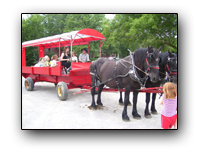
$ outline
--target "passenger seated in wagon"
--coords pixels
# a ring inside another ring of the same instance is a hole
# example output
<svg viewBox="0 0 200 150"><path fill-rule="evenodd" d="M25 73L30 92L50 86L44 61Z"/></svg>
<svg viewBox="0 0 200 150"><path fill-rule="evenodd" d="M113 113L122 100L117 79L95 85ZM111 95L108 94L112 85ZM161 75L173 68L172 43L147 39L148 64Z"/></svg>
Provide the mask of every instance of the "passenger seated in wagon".
<svg viewBox="0 0 200 150"><path fill-rule="evenodd" d="M44 67L44 57L40 57L38 63L35 64L34 67Z"/></svg>
<svg viewBox="0 0 200 150"><path fill-rule="evenodd" d="M68 53L69 52L69 48L67 45L64 49L63 53L61 55L60 60L62 64L63 67L64 65L64 70L66 73L67 75L67 69L71 66L70 57Z"/></svg>
<svg viewBox="0 0 200 150"><path fill-rule="evenodd" d="M76 53L74 52L72 52L72 62L78 62L78 60L76 56Z"/></svg>
<svg viewBox="0 0 200 150"><path fill-rule="evenodd" d="M79 62L86 62L90 61L89 58L89 54L88 56L86 48L84 48L81 50L82 52L79 56Z"/></svg>
<svg viewBox="0 0 200 150"><path fill-rule="evenodd" d="M47 54L44 58L44 66L46 67L51 66L49 64L49 60L50 60L48 55Z"/></svg>
<svg viewBox="0 0 200 150"><path fill-rule="evenodd" d="M59 65L56 63L58 59L58 56L57 55L53 55L52 58L53 60L51 62L51 67L55 67Z"/></svg>

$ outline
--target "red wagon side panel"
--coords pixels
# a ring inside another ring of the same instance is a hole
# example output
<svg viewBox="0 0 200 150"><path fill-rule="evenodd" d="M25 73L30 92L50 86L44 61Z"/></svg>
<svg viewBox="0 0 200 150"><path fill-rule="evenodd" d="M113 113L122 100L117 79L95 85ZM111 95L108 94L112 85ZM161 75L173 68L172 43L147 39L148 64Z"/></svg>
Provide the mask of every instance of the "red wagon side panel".
<svg viewBox="0 0 200 150"><path fill-rule="evenodd" d="M90 68L91 63L72 63L72 69L69 74L70 79L72 80L74 85L79 86L89 85L89 86L91 85L91 81Z"/></svg>

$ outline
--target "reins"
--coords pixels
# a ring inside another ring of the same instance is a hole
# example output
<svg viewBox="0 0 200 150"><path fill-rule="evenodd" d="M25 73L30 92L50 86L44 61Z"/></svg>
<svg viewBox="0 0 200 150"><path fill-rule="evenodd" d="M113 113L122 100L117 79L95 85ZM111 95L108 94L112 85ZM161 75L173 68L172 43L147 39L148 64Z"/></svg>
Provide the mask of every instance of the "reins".
<svg viewBox="0 0 200 150"><path fill-rule="evenodd" d="M138 67L130 62L127 61L123 59L120 59L123 61L128 63L132 65L139 70L148 76L151 76L149 74Z"/></svg>

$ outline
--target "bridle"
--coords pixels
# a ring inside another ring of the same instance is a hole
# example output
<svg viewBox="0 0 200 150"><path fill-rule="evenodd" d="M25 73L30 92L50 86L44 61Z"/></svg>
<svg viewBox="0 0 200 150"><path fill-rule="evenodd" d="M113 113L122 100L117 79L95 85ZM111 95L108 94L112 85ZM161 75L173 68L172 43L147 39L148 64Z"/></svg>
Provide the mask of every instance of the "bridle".
<svg viewBox="0 0 200 150"><path fill-rule="evenodd" d="M168 66L169 61L174 60L172 59L176 59L177 58L172 58L168 57L168 61L164 69L169 73L169 76L177 74L177 70L172 70L171 72L169 65Z"/></svg>
<svg viewBox="0 0 200 150"><path fill-rule="evenodd" d="M159 66L158 65L154 66L150 65L147 58L150 57L152 57L150 56L154 54L153 53L149 53L147 52L146 60L147 66L147 74L150 70L151 69L158 69L159 71Z"/></svg>

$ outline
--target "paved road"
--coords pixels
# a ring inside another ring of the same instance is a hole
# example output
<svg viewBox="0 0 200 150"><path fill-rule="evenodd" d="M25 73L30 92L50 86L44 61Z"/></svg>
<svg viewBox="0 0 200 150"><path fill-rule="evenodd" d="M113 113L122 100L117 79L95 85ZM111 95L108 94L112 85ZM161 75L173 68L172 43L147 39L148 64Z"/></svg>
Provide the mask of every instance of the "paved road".
<svg viewBox="0 0 200 150"><path fill-rule="evenodd" d="M121 119L123 107L118 104L119 95L117 92L115 93L102 92L102 102L104 106L101 110L91 110L88 108L91 104L91 96L90 92L82 93L77 95L73 95L74 92L79 92L81 89L73 89L69 90L68 97L67 101L61 101L57 98L56 89L53 83L41 82L35 83L34 91L26 91L24 87L24 79L22 76L22 128L25 129L161 129L160 124L160 116L161 106L159 104L160 99L157 98L156 103L156 108L159 113L156 115L152 115L152 118L148 119L144 118L145 98L145 94L141 92L138 96L138 113L143 117L139 120L133 119L131 114L132 110L132 106L129 106L127 111L131 122L125 122ZM132 101L132 92L130 97Z"/></svg>

